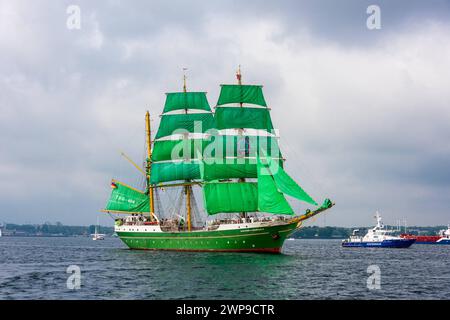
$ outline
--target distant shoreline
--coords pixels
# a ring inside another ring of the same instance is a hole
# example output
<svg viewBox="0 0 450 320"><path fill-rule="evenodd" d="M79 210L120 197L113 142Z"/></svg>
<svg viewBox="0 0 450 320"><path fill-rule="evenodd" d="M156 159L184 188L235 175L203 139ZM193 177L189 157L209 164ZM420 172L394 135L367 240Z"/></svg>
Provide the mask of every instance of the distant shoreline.
<svg viewBox="0 0 450 320"><path fill-rule="evenodd" d="M50 237L54 238L61 237L88 237L95 232L95 226L67 226L60 223L52 224L48 223L31 225L32 224L17 224L5 223L1 229L3 237ZM349 237L354 229L359 229L362 233L366 232L369 227L333 227L329 226L325 227L311 226L307 226L296 231L291 237L297 239L344 239ZM426 227L412 226L407 228L408 233L419 235L436 235L440 230L448 228L443 225L441 226L431 226ZM98 232L109 236L113 236L115 228L106 226L99 226ZM398 233L405 233L404 227L398 230L396 226L387 227L397 230Z"/></svg>

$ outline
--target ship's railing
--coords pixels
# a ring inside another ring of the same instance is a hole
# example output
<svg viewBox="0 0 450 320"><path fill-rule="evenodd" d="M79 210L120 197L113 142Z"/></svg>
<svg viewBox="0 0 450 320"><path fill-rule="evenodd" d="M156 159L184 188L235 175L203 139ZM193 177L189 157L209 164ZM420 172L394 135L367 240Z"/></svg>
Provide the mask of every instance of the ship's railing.
<svg viewBox="0 0 450 320"><path fill-rule="evenodd" d="M115 224L118 226L124 226L122 225L128 226L133 225L131 226L148 225L156 225L160 224L156 221L152 221L147 217L140 215L131 215L133 216L128 216L124 218L118 219L115 220Z"/></svg>
<svg viewBox="0 0 450 320"><path fill-rule="evenodd" d="M248 217L244 218L224 219L217 219L209 221L208 222L209 225L213 225L234 224L252 223L259 222L267 222L282 221L286 220L284 216L281 216L277 217Z"/></svg>
<svg viewBox="0 0 450 320"><path fill-rule="evenodd" d="M163 219L157 222L156 221L152 221L147 217L140 215L133 216L129 216L120 219L116 219L116 226L130 226L153 225L159 225L162 227L180 227L180 224L184 224L178 219ZM276 217L252 217L238 218L222 219L218 219L207 221L205 228L215 227L219 225L228 224L237 224L269 222L281 221L285 221L287 219L281 215Z"/></svg>

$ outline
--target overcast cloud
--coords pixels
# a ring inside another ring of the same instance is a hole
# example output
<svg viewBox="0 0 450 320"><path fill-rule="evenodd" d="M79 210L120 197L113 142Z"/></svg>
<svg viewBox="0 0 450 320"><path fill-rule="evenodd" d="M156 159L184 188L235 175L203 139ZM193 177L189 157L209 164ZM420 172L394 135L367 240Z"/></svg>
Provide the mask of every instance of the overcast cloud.
<svg viewBox="0 0 450 320"><path fill-rule="evenodd" d="M144 116L147 108L155 118L152 126L157 127L166 92L181 90L182 67L188 67L188 89L208 91L209 104L216 105L220 83L234 83L236 66L241 63L244 83L263 83L266 99L271 108L274 125L280 129L282 150L287 159L286 168L314 198L331 197L337 206L311 223L347 226L371 224L374 211L380 209L387 223L406 218L409 224L426 225L447 224L450 220L450 7L449 1L247 1L93 1L0 1L0 221L24 223L61 222L68 224L92 224L108 197L110 178L116 177L136 186L141 179L137 171L119 155L121 149L138 162L144 158ZM381 30L368 30L366 7L377 3L381 9ZM72 4L81 7L81 30L68 30L66 8ZM302 204L295 209L306 209Z"/></svg>

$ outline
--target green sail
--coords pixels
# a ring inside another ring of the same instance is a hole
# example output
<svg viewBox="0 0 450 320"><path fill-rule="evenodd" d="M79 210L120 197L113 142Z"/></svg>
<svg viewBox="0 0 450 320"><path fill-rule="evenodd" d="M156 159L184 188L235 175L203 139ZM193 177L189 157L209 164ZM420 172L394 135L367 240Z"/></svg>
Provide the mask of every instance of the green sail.
<svg viewBox="0 0 450 320"><path fill-rule="evenodd" d="M257 178L257 169L255 160L249 159L226 159L226 163L224 159L218 159L209 163L205 158L205 162L203 164L203 180L208 181L227 179L240 178ZM220 163L221 160L224 163Z"/></svg>
<svg viewBox="0 0 450 320"><path fill-rule="evenodd" d="M271 137L257 136L221 135L217 135L204 147L203 160L203 164L204 180L207 181L238 178L257 178L256 158L260 153L269 154L283 166L282 159L278 146L276 138Z"/></svg>
<svg viewBox="0 0 450 320"><path fill-rule="evenodd" d="M208 142L202 139L182 139L180 140L160 140L154 142L154 146L152 152L152 161L166 161L170 160L191 159L196 159L199 150L202 153Z"/></svg>
<svg viewBox="0 0 450 320"><path fill-rule="evenodd" d="M217 105L221 105L233 103L246 103L258 105L263 106L267 106L262 90L262 86L258 85L221 85L221 90L219 98Z"/></svg>
<svg viewBox="0 0 450 320"><path fill-rule="evenodd" d="M120 182L113 180L112 185L116 187L112 191L109 200L105 209L106 211L123 212L131 212L135 213L142 212L149 212L149 199L148 195L138 190L132 188Z"/></svg>
<svg viewBox="0 0 450 320"><path fill-rule="evenodd" d="M214 118L212 113L192 113L190 114L186 114L164 115L162 117L158 131L156 135L155 139L157 139L175 134L186 133L186 132L193 133L203 133L212 128L214 124Z"/></svg>
<svg viewBox="0 0 450 320"><path fill-rule="evenodd" d="M206 210L210 215L220 213L249 212L253 212L258 210L257 183L239 182L234 182L232 183L208 183L203 186L203 191Z"/></svg>
<svg viewBox="0 0 450 320"><path fill-rule="evenodd" d="M222 155L228 157L257 157L262 149L265 154L274 158L281 158L281 154L279 148L277 139L269 136L259 136L237 135L217 135L209 145L212 148L213 143L215 149L220 148L220 150L215 150L210 154L215 155ZM208 151L209 147L205 149Z"/></svg>
<svg viewBox="0 0 450 320"><path fill-rule="evenodd" d="M205 92L176 92L174 93L167 93L166 100L164 108L164 113L176 110L187 109L195 109L202 110L211 111Z"/></svg>
<svg viewBox="0 0 450 320"><path fill-rule="evenodd" d="M257 165L258 175L258 207L259 211L264 212L276 214L280 214L293 215L294 213L291 207L282 193L278 189L273 177L268 167L268 166L262 164L259 160Z"/></svg>
<svg viewBox="0 0 450 320"><path fill-rule="evenodd" d="M215 116L215 126L218 130L227 129L247 128L258 129L263 129L269 132L273 131L273 126L268 109L263 108L231 107L221 107L216 109Z"/></svg>
<svg viewBox="0 0 450 320"><path fill-rule="evenodd" d="M268 158L268 164L276 184L278 190L283 193L293 197L297 199L317 206L319 204L313 200L311 196L306 193L279 165L275 162L272 159Z"/></svg>
<svg viewBox="0 0 450 320"><path fill-rule="evenodd" d="M207 181L220 180L230 179L249 178L257 178L257 165L256 158L212 158L206 159L204 158L202 163L203 173L203 180ZM279 165L282 166L283 164L281 159L279 159Z"/></svg>
<svg viewBox="0 0 450 320"><path fill-rule="evenodd" d="M200 175L199 162L197 161L181 161L177 162L158 162L152 163L151 168L151 179L150 183L154 184L165 182L183 180L189 180L200 179Z"/></svg>

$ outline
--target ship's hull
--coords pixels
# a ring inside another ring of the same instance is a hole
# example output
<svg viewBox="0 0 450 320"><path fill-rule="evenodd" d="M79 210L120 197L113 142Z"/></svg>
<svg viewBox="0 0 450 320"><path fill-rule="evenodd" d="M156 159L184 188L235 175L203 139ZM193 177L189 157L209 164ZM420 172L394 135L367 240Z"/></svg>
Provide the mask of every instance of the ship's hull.
<svg viewBox="0 0 450 320"><path fill-rule="evenodd" d="M273 253L280 253L285 240L297 228L297 222L268 226L262 226L254 228L245 228L225 230L198 231L186 232L149 232L127 231L116 231L121 240L131 249L148 250L198 251L221 252L250 252Z"/></svg>
<svg viewBox="0 0 450 320"><path fill-rule="evenodd" d="M415 241L414 239L400 239L396 240L387 240L375 242L356 242L346 241L342 242L342 246L345 247L365 247L386 248L407 248L411 246Z"/></svg>
<svg viewBox="0 0 450 320"><path fill-rule="evenodd" d="M414 239L416 240L415 244L430 244L434 245L439 244L450 244L450 239L443 238L442 236L420 236L403 234L400 236L405 239Z"/></svg>

